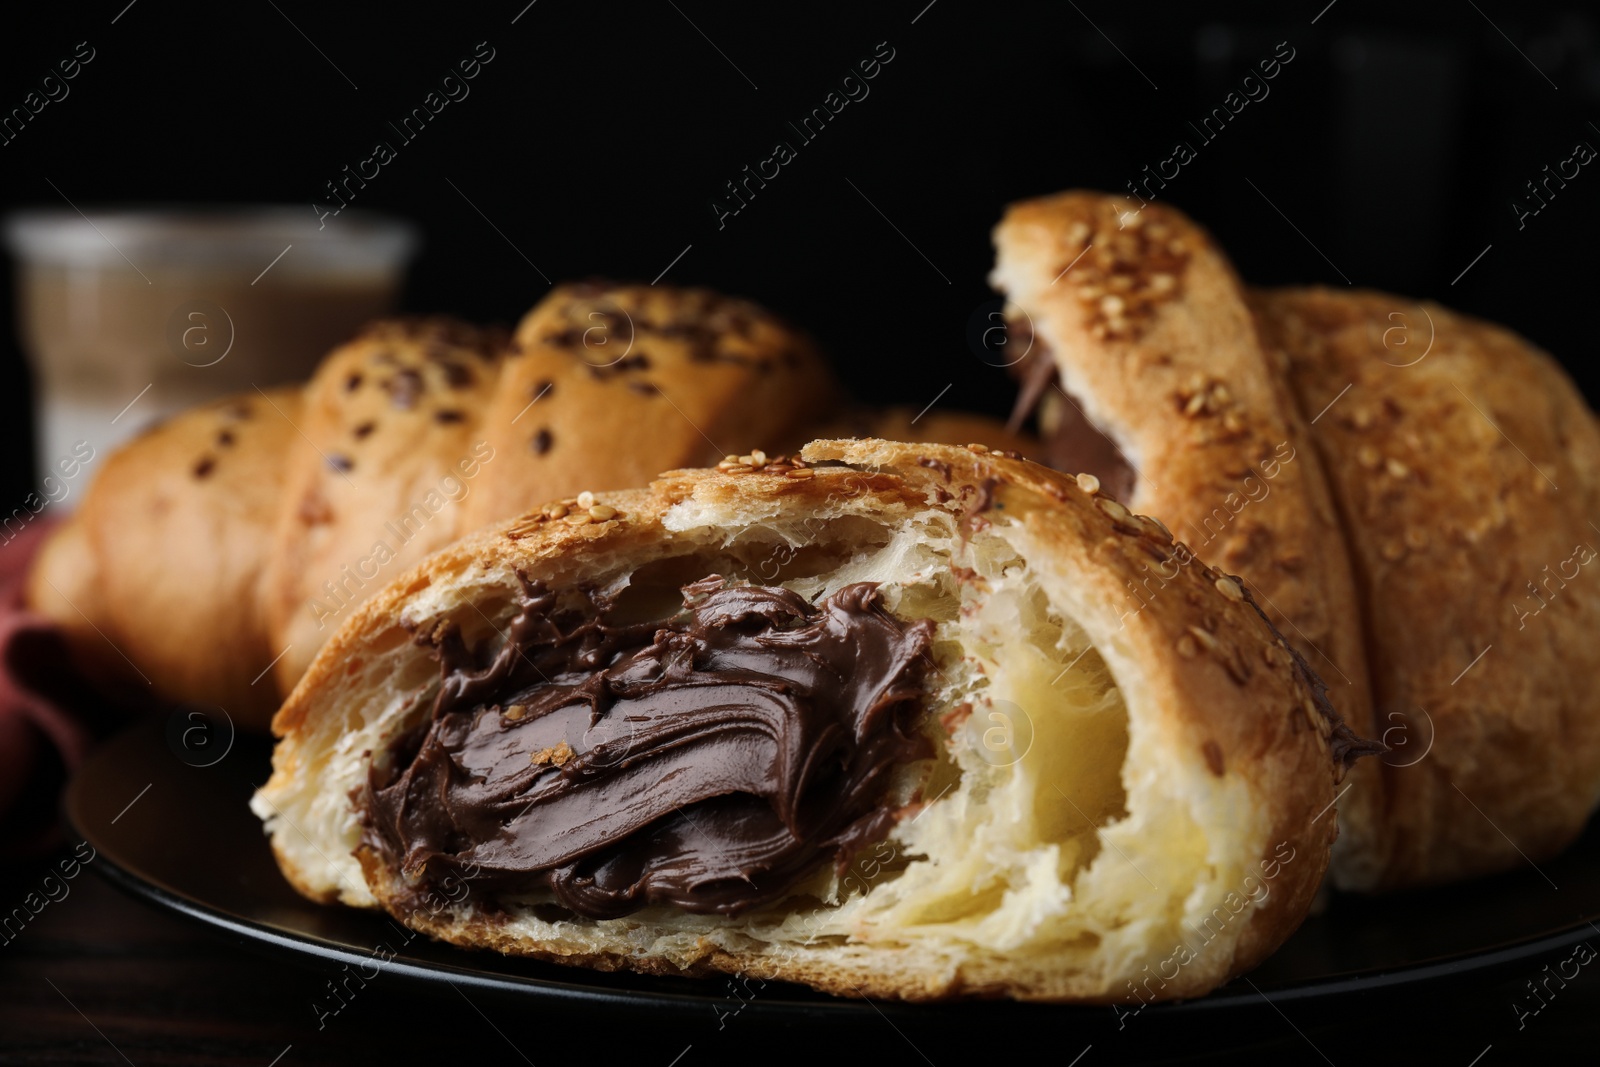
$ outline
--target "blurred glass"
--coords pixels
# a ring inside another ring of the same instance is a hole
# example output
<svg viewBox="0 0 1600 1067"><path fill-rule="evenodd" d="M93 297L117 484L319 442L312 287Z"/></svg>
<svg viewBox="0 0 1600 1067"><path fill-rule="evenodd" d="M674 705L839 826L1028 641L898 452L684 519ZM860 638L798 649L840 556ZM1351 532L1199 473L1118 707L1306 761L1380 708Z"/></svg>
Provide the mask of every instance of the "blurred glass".
<svg viewBox="0 0 1600 1067"><path fill-rule="evenodd" d="M370 319L392 312L417 238L412 226L396 220L350 210L320 228L311 208L240 206L217 208L157 208L101 211L47 210L19 212L6 218L5 239L15 259L20 338L34 375L37 465L42 476L84 440L101 451L132 435L153 420L219 396L305 378L324 354Z"/></svg>

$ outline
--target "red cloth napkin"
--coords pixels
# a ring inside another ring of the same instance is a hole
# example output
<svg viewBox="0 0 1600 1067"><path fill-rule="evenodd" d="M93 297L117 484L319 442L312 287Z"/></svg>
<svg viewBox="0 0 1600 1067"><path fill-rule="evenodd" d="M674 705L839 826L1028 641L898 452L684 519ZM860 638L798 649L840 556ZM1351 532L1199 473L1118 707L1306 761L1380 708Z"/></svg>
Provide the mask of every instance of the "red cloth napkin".
<svg viewBox="0 0 1600 1067"><path fill-rule="evenodd" d="M0 539L0 859L50 845L57 835L56 802L61 786L87 753L94 736L87 714L83 685L71 667L64 642L54 624L23 607L23 592L28 569L55 521L36 518L8 541Z"/></svg>

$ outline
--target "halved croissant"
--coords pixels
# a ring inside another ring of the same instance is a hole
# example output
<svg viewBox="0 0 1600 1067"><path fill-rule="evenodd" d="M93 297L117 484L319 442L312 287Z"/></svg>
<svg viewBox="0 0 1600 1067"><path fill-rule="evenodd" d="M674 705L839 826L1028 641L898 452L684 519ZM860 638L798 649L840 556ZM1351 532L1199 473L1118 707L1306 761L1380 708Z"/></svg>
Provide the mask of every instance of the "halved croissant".
<svg viewBox="0 0 1600 1067"><path fill-rule="evenodd" d="M1394 754L1357 766L1340 808L1342 835L1333 859L1333 881L1344 889L1377 890L1454 880L1544 859L1574 840L1600 799L1599 581L1586 574L1600 540L1600 435L1593 414L1553 360L1510 332L1425 303L1379 293L1324 290L1247 291L1209 234L1172 207L1074 191L1014 205L996 231L995 284L1010 296L1009 318L1032 344L1023 408L1039 402L1049 458L1129 488L1131 506L1159 517L1206 556L1240 575L1290 641L1330 680L1332 700L1358 732L1391 741ZM1162 576L1146 575L1140 588L1160 591Z"/></svg>
<svg viewBox="0 0 1600 1067"><path fill-rule="evenodd" d="M1321 684L1231 578L1202 564L1158 523L1132 514L1093 485L988 449L862 441L815 441L797 461L668 472L646 489L570 497L468 538L429 558L359 610L319 655L277 716L274 774L253 799L286 876L311 898L384 908L407 925L455 943L597 967L663 973L726 971L798 981L835 993L925 999L964 995L1109 1002L1199 995L1263 959L1302 921L1335 836L1335 785L1348 763L1373 747L1355 739L1327 704ZM1169 567L1172 584L1148 602L1129 593L1142 565Z"/></svg>

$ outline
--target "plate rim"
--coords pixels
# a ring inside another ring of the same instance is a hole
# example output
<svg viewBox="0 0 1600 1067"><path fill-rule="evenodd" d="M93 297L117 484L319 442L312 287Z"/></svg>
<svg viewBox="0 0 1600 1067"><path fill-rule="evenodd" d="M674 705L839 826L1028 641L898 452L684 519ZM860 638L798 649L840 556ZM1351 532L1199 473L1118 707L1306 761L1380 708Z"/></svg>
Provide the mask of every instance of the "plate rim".
<svg viewBox="0 0 1600 1067"><path fill-rule="evenodd" d="M101 741L72 775L62 795L61 816L74 833L97 849L96 870L125 894L282 956L302 962L321 961L364 966L373 963L372 955L337 942L252 919L195 896L119 861L118 850L104 848L105 836L90 829L80 807L100 764L112 761L117 744L134 744L133 736L157 731L158 719L135 721ZM1458 953L1436 956L1397 967L1343 972L1300 980L1265 992L1255 986L1248 971L1202 997L1144 1004L1139 1013L1152 1009L1165 1016L1247 1009L1265 1004L1323 1001L1490 973L1581 942L1599 915L1581 917L1532 939L1504 941ZM588 1009L611 1006L671 1015L720 1002L711 992L611 988L584 983L583 976L596 972L572 966L573 980L497 973L470 966L409 957L403 951L382 963L382 971L423 986L458 985L501 996L529 996ZM1112 1005L998 1000L913 1002L886 999L862 1000L827 995L796 986L807 997L759 997L745 1004L764 1014L788 1016L807 1014L838 1021L879 1013L914 1019L954 1009L972 1013L1061 1011L1086 1014L1102 1012ZM438 942L470 958L473 950Z"/></svg>

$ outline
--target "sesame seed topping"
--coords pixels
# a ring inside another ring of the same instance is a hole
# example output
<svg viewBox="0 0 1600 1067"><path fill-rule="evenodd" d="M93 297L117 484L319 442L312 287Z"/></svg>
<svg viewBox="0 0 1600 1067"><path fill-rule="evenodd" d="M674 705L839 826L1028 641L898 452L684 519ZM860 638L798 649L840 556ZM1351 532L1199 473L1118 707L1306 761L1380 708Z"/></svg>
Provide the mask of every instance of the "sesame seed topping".
<svg viewBox="0 0 1600 1067"><path fill-rule="evenodd" d="M814 477L815 472L807 468L796 468L785 471L785 476L792 479L808 479Z"/></svg>
<svg viewBox="0 0 1600 1067"><path fill-rule="evenodd" d="M1199 653L1199 647L1196 641L1192 636L1186 634L1179 638L1177 644L1177 650L1182 657L1189 658L1193 658Z"/></svg>
<svg viewBox="0 0 1600 1067"><path fill-rule="evenodd" d="M1243 593L1241 587L1231 577L1221 576L1215 580L1214 585L1227 599L1237 602L1243 601Z"/></svg>
<svg viewBox="0 0 1600 1067"><path fill-rule="evenodd" d="M1187 629L1189 634L1205 649L1213 651L1220 647L1216 638L1208 631L1200 627L1191 625Z"/></svg>
<svg viewBox="0 0 1600 1067"><path fill-rule="evenodd" d="M547 506L543 514L548 518L553 520L565 517L568 513L569 509L567 505L563 503L558 503Z"/></svg>
<svg viewBox="0 0 1600 1067"><path fill-rule="evenodd" d="M606 505L594 505L588 509L588 514L591 519L602 522L614 518L617 514L616 509Z"/></svg>
<svg viewBox="0 0 1600 1067"><path fill-rule="evenodd" d="M1084 473L1080 473L1076 475L1076 482L1079 488L1087 494L1093 495L1099 492L1101 486L1098 478L1092 474Z"/></svg>
<svg viewBox="0 0 1600 1067"><path fill-rule="evenodd" d="M1123 506L1112 498L1101 496L1097 496L1096 502L1102 511L1115 521L1122 521L1128 519L1131 513Z"/></svg>
<svg viewBox="0 0 1600 1067"><path fill-rule="evenodd" d="M1385 467L1388 473L1393 477L1397 479L1403 479L1407 477L1409 473L1409 469L1404 463L1397 459L1391 458L1386 461Z"/></svg>
<svg viewBox="0 0 1600 1067"><path fill-rule="evenodd" d="M589 491L583 491L577 495L576 501L579 508L587 509L591 508L595 505L596 501L593 493Z"/></svg>
<svg viewBox="0 0 1600 1067"><path fill-rule="evenodd" d="M975 443L969 443L966 447L969 451L980 454L986 454L989 450L986 445Z"/></svg>
<svg viewBox="0 0 1600 1067"><path fill-rule="evenodd" d="M767 463L767 456L762 450L753 450L750 455L751 461L751 465L755 467L764 467Z"/></svg>

